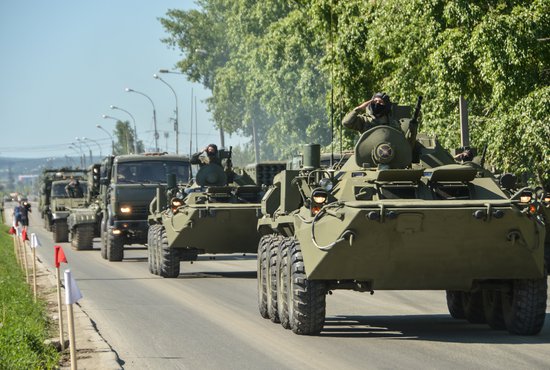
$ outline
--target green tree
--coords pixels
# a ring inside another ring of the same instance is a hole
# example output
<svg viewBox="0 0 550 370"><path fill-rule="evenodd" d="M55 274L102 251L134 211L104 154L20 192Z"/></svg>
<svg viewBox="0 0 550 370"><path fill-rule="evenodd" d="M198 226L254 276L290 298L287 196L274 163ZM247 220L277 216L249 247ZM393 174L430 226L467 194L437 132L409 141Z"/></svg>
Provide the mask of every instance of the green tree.
<svg viewBox="0 0 550 370"><path fill-rule="evenodd" d="M114 154L118 155L134 153L134 147L135 135L134 131L131 127L129 121L117 121L114 132L116 139L114 149ZM137 147L138 153L144 152L144 145L142 141L138 139L137 143Z"/></svg>

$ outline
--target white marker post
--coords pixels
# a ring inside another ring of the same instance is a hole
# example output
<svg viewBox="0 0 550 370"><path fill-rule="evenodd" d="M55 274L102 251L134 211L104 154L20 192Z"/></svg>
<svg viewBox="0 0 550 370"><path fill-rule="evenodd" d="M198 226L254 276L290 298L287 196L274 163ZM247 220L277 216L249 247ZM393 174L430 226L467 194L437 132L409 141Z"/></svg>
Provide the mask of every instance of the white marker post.
<svg viewBox="0 0 550 370"><path fill-rule="evenodd" d="M57 298L58 302L59 324L59 334L61 349L64 350L65 348L64 334L63 327L64 327L63 322L63 313L61 299L61 291L60 268L60 263L67 263L67 261L62 248L58 245L54 245L54 261L56 269L57 285Z"/></svg>
<svg viewBox="0 0 550 370"><path fill-rule="evenodd" d="M76 370L77 368L76 350L75 341L74 323L73 310L73 306L71 306L83 297L72 275L70 270L65 270L64 275L66 303L67 307L68 317L69 334L70 348L71 366L71 370Z"/></svg>
<svg viewBox="0 0 550 370"><path fill-rule="evenodd" d="M41 246L41 244L36 234L32 232L31 237L31 245L33 260L33 286L34 300L36 303L37 299L37 286L36 265L36 248Z"/></svg>
<svg viewBox="0 0 550 370"><path fill-rule="evenodd" d="M27 285L29 282L29 275L28 264L26 248L26 243L23 236L23 228L19 226L18 231L19 239L21 247L21 250L23 254L23 260L26 279Z"/></svg>

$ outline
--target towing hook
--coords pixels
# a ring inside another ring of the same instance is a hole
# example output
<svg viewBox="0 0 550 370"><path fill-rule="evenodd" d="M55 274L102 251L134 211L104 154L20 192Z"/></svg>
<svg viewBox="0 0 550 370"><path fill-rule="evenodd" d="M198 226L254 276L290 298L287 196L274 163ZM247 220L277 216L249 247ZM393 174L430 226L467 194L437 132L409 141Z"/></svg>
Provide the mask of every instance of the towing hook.
<svg viewBox="0 0 550 370"><path fill-rule="evenodd" d="M511 230L507 235L507 240L511 242L513 246L518 240L520 240L521 236L518 230Z"/></svg>

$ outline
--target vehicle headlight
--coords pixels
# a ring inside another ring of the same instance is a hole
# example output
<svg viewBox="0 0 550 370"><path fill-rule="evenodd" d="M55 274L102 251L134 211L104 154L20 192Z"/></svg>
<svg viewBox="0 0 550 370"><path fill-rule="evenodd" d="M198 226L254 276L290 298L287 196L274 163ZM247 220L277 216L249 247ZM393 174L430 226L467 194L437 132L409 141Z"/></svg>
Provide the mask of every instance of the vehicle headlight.
<svg viewBox="0 0 550 370"><path fill-rule="evenodd" d="M176 213L178 208L182 206L183 204L183 200L175 197L171 199L170 204L171 209L173 213Z"/></svg>
<svg viewBox="0 0 550 370"><path fill-rule="evenodd" d="M120 212L124 214L128 214L132 212L132 210L130 206L121 206L120 208Z"/></svg>
<svg viewBox="0 0 550 370"><path fill-rule="evenodd" d="M532 193L530 192L524 192L520 195L519 199L520 199L519 203L522 204L527 204L531 202L532 198Z"/></svg>
<svg viewBox="0 0 550 370"><path fill-rule="evenodd" d="M312 215L316 215L321 209L326 202L328 198L328 193L323 189L318 188L320 189L317 189L313 190L311 197L312 202L310 207Z"/></svg>

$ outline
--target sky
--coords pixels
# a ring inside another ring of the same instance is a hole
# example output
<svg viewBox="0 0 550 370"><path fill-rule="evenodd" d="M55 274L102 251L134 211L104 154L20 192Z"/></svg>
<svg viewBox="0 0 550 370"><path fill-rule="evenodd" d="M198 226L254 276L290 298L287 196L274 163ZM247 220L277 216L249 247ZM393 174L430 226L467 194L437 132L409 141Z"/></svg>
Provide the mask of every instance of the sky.
<svg viewBox="0 0 550 370"><path fill-rule="evenodd" d="M196 123L198 128L193 135L192 150L201 149L210 143L220 143L219 131L214 127L204 101L211 94L199 84L190 82L182 74L159 74L159 69L174 70L175 63L182 58L181 51L170 48L159 40L168 36L158 19L165 16L168 9L188 9L197 7L193 0L0 0L0 157L32 158L78 156L80 148L86 153L91 149L94 155L110 153L111 143L108 133L112 134L117 120L103 119L104 114L132 122L134 116L139 140L143 141L147 149L154 148L153 104L144 96L124 90L130 88L145 94L154 102L157 118L157 129L160 135L159 148L175 153L176 145L173 118L178 97L179 153L189 154L192 93L196 97L197 107ZM225 136L226 146L247 142L246 138ZM160 81L153 78L155 72L172 87L176 94ZM130 113L110 108L111 104ZM74 142L79 149L68 148ZM98 124L109 133L97 128Z"/></svg>

